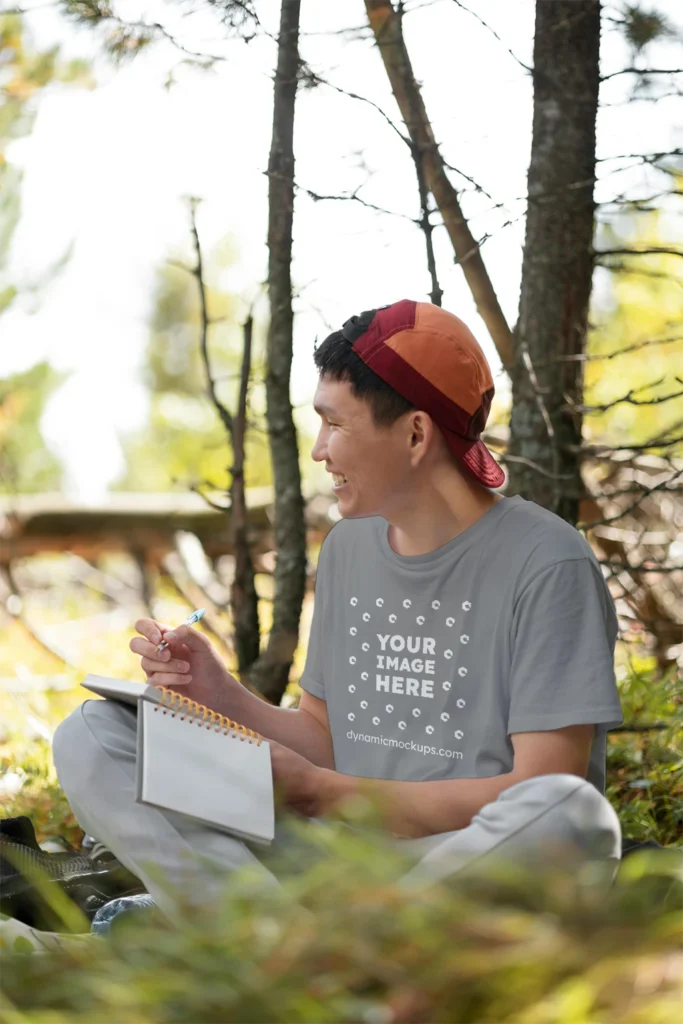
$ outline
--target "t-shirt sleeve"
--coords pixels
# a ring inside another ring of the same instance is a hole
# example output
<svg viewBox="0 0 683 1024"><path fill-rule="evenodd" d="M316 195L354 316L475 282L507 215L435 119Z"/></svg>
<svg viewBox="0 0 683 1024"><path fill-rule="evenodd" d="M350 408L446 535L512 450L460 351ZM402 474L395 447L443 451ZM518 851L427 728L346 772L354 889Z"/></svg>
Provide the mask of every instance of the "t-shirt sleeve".
<svg viewBox="0 0 683 1024"><path fill-rule="evenodd" d="M526 584L513 609L510 702L508 732L541 731L582 724L594 724L605 729L618 725L623 720L614 671L614 649L618 626L612 598L598 568L586 557L559 562L539 572Z"/></svg>
<svg viewBox="0 0 683 1024"><path fill-rule="evenodd" d="M323 666L323 640L325 609L324 593L327 581L326 568L329 553L327 549L330 534L328 534L321 548L318 561L314 593L314 605L305 666L299 682L300 687L320 699L326 700Z"/></svg>

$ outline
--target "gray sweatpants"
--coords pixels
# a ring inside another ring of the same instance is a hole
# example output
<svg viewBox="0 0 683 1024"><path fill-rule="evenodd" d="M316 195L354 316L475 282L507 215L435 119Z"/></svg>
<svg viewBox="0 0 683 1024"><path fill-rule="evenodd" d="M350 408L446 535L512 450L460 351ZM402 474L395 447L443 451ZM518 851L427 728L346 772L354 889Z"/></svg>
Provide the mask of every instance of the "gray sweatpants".
<svg viewBox="0 0 683 1024"><path fill-rule="evenodd" d="M135 798L136 760L136 714L133 709L109 700L90 700L81 705L57 728L52 751L58 776L72 809L82 828L112 850L123 864L139 877L160 907L169 906L167 891L159 883L159 872L166 877L166 885L182 892L189 901L210 904L224 882L225 874L249 865L261 875L264 885L280 885L268 868L269 854L189 818L138 803ZM415 889L481 862L482 858L515 859L550 867L566 854L575 867L590 862L603 884L610 885L620 861L621 836L618 818L608 801L589 782L566 773L536 777L513 785L476 814L468 828L423 838L390 840L408 857L408 870L399 884ZM291 839L285 823L277 823L274 850Z"/></svg>

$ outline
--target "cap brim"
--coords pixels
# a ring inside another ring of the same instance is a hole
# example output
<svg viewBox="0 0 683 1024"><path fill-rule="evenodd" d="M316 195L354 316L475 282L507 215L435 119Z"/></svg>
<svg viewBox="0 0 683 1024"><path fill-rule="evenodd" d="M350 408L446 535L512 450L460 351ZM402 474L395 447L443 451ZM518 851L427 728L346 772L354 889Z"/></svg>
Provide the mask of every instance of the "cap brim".
<svg viewBox="0 0 683 1024"><path fill-rule="evenodd" d="M501 466L497 463L491 453L482 441L471 442L447 430L441 429L450 449L460 464L484 486L491 488L500 488L505 482L505 473Z"/></svg>

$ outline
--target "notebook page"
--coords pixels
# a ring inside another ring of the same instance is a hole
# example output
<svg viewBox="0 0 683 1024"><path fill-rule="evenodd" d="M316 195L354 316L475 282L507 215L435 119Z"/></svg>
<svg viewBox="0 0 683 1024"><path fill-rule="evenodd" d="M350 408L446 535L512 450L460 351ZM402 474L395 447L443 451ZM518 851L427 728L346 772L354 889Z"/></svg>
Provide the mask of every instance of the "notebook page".
<svg viewBox="0 0 683 1024"><path fill-rule="evenodd" d="M157 708L147 701L142 701L138 713L139 744L138 769L138 801L186 815L242 838L264 843L272 842L274 834L274 804L269 744L265 740L259 745L223 733Z"/></svg>

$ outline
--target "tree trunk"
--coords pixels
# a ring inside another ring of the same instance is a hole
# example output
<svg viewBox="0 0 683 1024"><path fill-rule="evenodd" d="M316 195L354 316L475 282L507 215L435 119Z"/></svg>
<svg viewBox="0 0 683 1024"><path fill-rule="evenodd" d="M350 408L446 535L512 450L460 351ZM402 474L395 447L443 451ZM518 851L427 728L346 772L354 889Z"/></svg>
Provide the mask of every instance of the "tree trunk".
<svg viewBox="0 0 683 1024"><path fill-rule="evenodd" d="M273 130L268 170L269 180L268 277L270 320L267 341L267 371L266 378L267 418L275 488L275 535L277 558L274 578L275 590L272 624L267 647L248 673L249 682L273 703L279 703L287 686L292 660L298 641L300 618L305 591L306 537L297 437L290 398L293 314L292 309L291 267L294 177L293 128L299 57L298 48L300 0L282 0L274 94Z"/></svg>
<svg viewBox="0 0 683 1024"><path fill-rule="evenodd" d="M454 250L456 262L460 264L479 313L485 323L503 364L508 369L513 361L513 338L485 266L480 249L470 230L459 203L457 192L449 178L426 111L418 83L415 78L403 36L401 18L394 9L391 0L365 0L366 12L397 103L409 134L415 159L421 162L424 183L432 194L441 214Z"/></svg>
<svg viewBox="0 0 683 1024"><path fill-rule="evenodd" d="M245 442L248 400L248 389L251 365L253 319L250 312L243 329L243 353L237 413L234 419L232 436L234 460L231 475L231 525L235 564L235 570L230 592L230 601L235 634L234 639L239 674L246 673L251 665L258 660L260 649L260 632L258 598L255 583L255 574L248 532L244 466L245 458Z"/></svg>
<svg viewBox="0 0 683 1024"><path fill-rule="evenodd" d="M508 454L509 494L520 493L576 525L582 488L579 451L582 432L582 416L570 407L582 404L582 361L565 358L584 352L593 269L592 247L594 224L595 132L599 84L600 0L537 0L534 52L534 108L532 146L528 178L528 206L515 360L512 369L512 408Z"/></svg>

